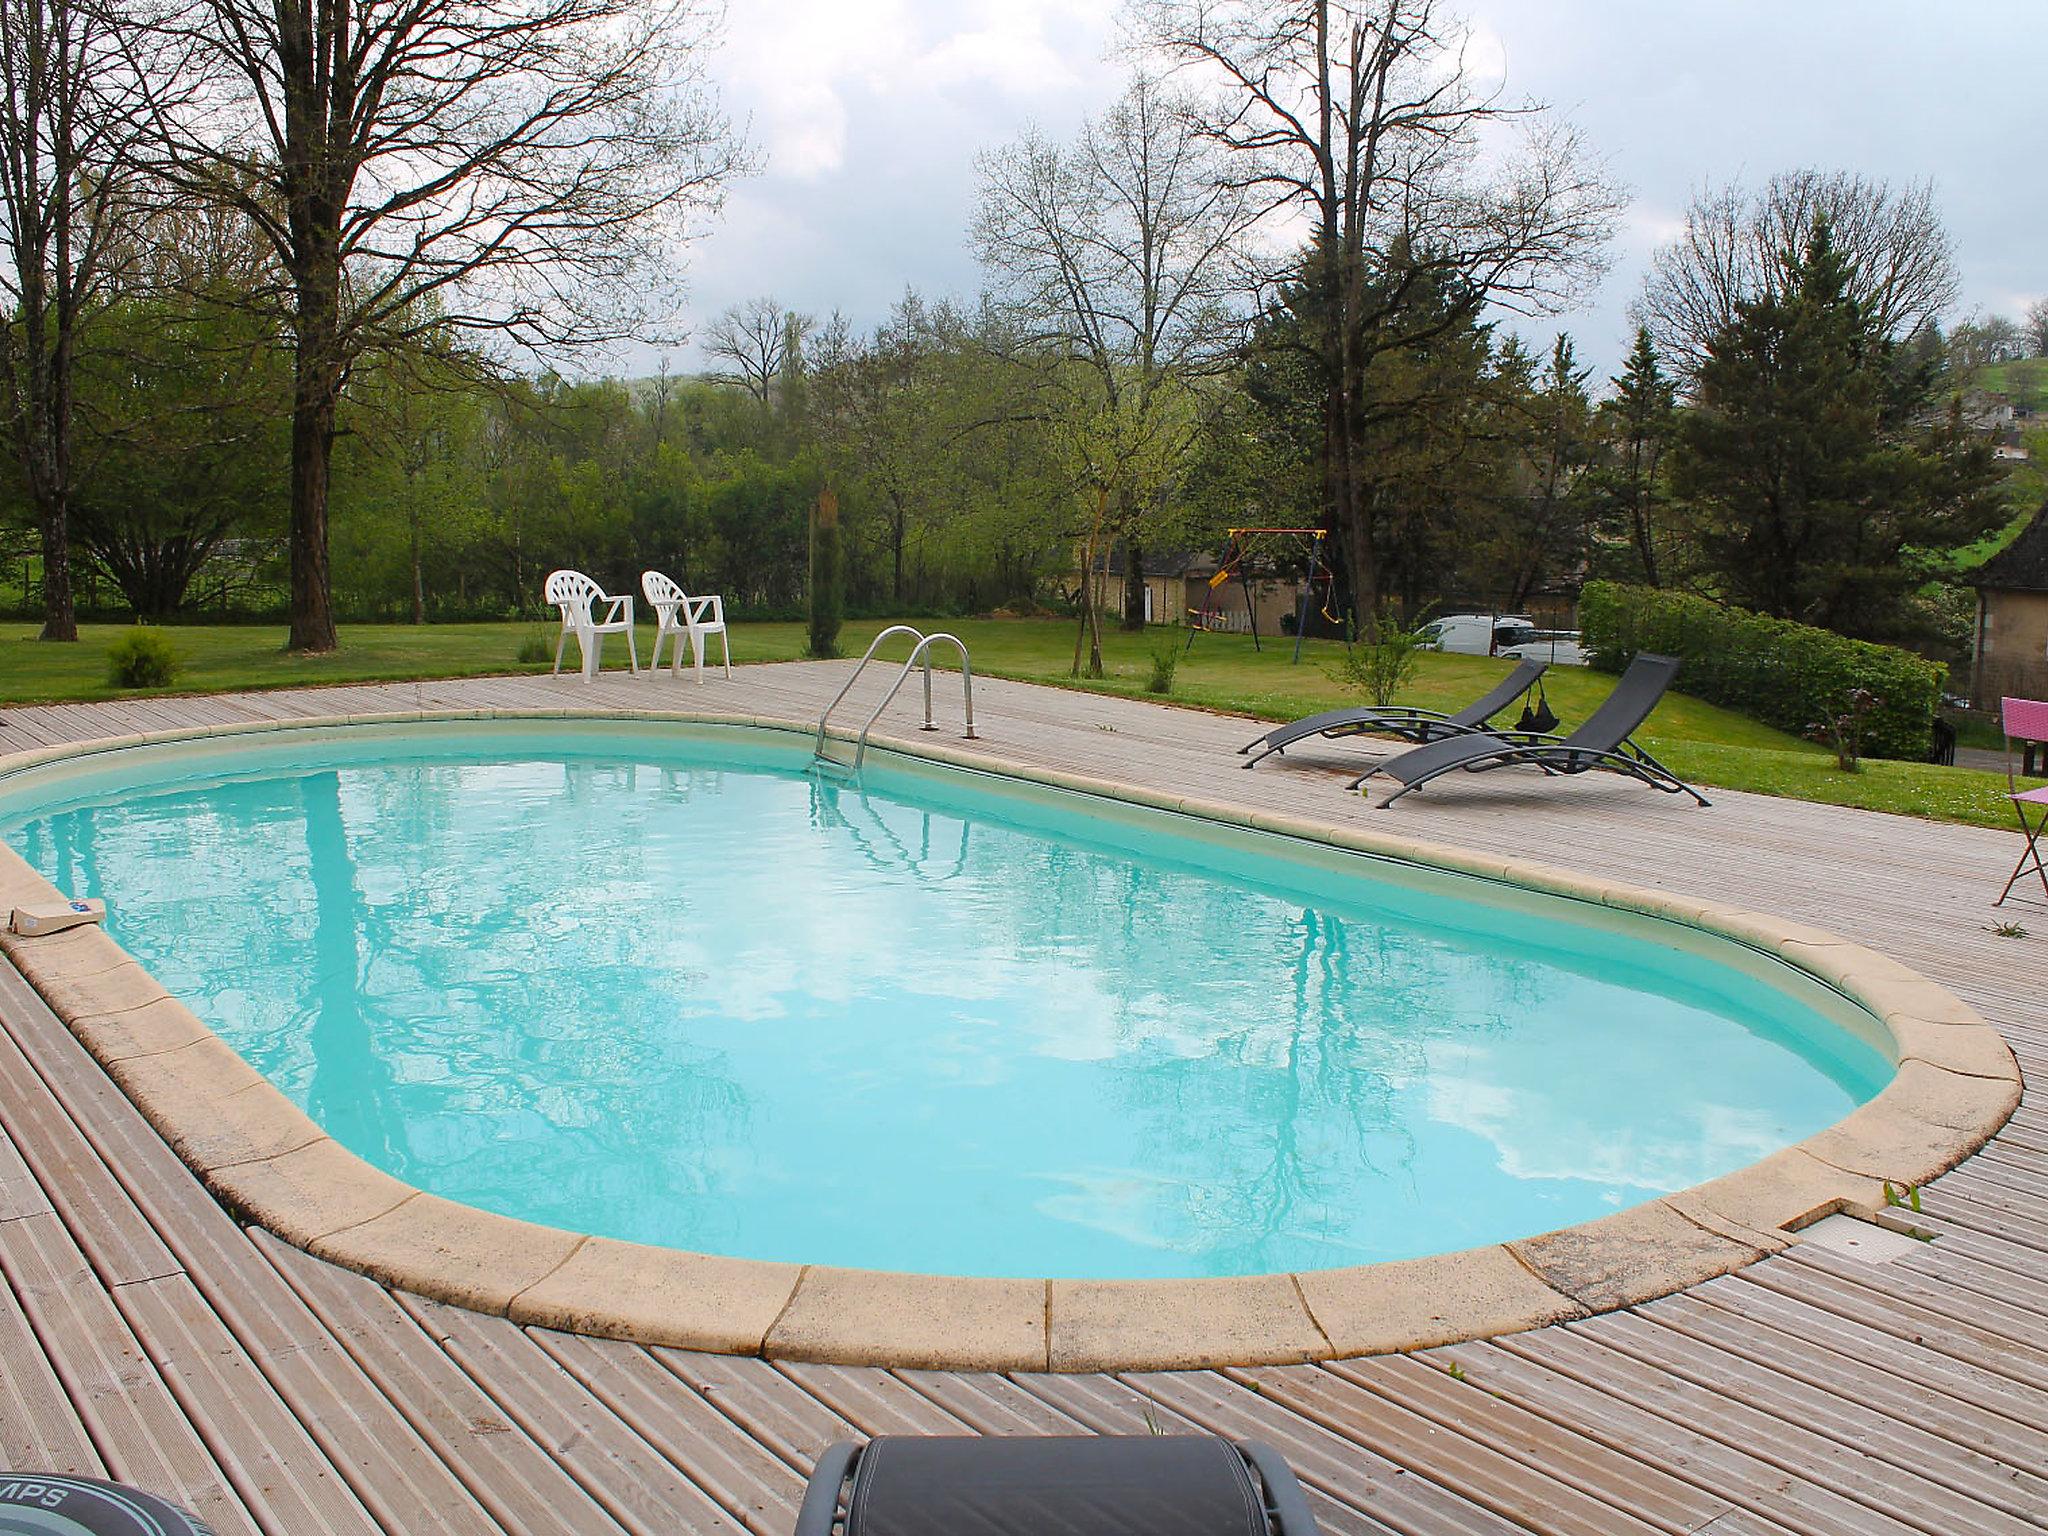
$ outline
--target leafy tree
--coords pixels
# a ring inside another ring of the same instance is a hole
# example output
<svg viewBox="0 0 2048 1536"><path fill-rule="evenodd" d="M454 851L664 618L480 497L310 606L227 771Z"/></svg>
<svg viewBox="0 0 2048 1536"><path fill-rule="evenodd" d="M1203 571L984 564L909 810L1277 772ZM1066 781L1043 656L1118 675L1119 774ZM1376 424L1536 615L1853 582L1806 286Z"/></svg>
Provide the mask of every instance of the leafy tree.
<svg viewBox="0 0 2048 1536"><path fill-rule="evenodd" d="M1337 610L1352 609L1362 627L1390 600L1411 614L1450 588L1492 586L1466 574L1476 545L1497 534L1508 473L1503 447L1526 429L1493 414L1498 394L1494 350L1481 296L1440 266L1415 259L1411 246L1399 241L1386 253L1362 303L1392 329L1354 343L1369 360L1346 393L1344 438L1353 445L1353 524L1347 536L1375 550L1373 597L1360 601L1355 560L1339 566L1346 593ZM1320 259L1313 251L1299 261L1306 277L1279 286L1255 329L1245 384L1259 415L1260 462L1277 471L1272 485L1309 502L1312 522L1321 520L1329 364L1326 345L1328 288L1316 274ZM1498 372L1513 377L1510 393L1529 389L1522 353L1510 346ZM1380 285L1401 291L1398 316L1390 312Z"/></svg>
<svg viewBox="0 0 2048 1536"><path fill-rule="evenodd" d="M910 290L868 339L844 338L833 347L831 364L820 368L812 387L812 418L831 479L855 501L869 559L880 563L885 601L898 612L910 598L908 562L914 550L940 532L959 503L958 459L987 397L967 386L971 375L961 353L968 344L962 319L946 305L932 307Z"/></svg>
<svg viewBox="0 0 2048 1536"><path fill-rule="evenodd" d="M78 486L71 507L79 549L114 583L134 613L147 620L169 617L184 607L193 588L213 569L226 580L221 558L233 549L258 558L236 561L241 576L268 562L282 532L285 419L272 404L286 397L289 376L266 328L202 292L195 299L168 292L118 301L96 318L94 347L81 359L78 374Z"/></svg>
<svg viewBox="0 0 2048 1536"><path fill-rule="evenodd" d="M1697 408L1683 415L1673 459L1674 490L1684 503L1705 573L1720 592L1747 607L1865 638L1893 638L1909 625L1907 596L1926 576L1921 551L1949 549L1983 534L2005 520L1989 448L1966 433L1955 410L1928 426L1923 420L1933 381L1924 370L1904 370L1875 313L1854 295L1851 267L1822 218L1788 269L1782 290L1744 301L1710 347L1698 379Z"/></svg>
<svg viewBox="0 0 2048 1536"><path fill-rule="evenodd" d="M74 493L74 396L80 352L96 312L108 302L145 221L131 157L141 88L118 24L108 9L85 0L0 0L0 300L8 311L0 330L0 421L9 436L39 533L43 584L43 640L77 640L70 560Z"/></svg>
<svg viewBox="0 0 2048 1536"><path fill-rule="evenodd" d="M1216 159L1189 97L1139 74L1111 110L1085 124L1071 146L1054 145L1033 133L978 162L983 188L973 238L1029 344L1016 355L1038 373L1060 454L1073 473L1082 510L1077 565L1082 574L1075 671L1086 639L1089 676L1103 675L1095 568L1111 542L1122 541L1136 599L1127 587L1126 622L1143 626L1142 569L1146 521L1158 515L1194 453L1204 416L1192 397L1196 383L1226 368L1238 337L1230 268L1257 208Z"/></svg>
<svg viewBox="0 0 2048 1536"><path fill-rule="evenodd" d="M461 356L451 335L427 340L415 355L388 355L362 370L351 390L339 467L337 536L351 559L341 587L362 589L368 567L395 564L402 570L406 614L414 625L428 620L430 571L438 580L476 537L482 490L474 451L490 394L473 359Z"/></svg>
<svg viewBox="0 0 2048 1536"><path fill-rule="evenodd" d="M282 283L251 296L273 310L293 355L290 497L290 649L317 652L335 648L328 533L331 457L346 384L358 362L451 328L546 352L603 344L639 332L664 295L658 277L740 164L738 148L708 89L703 68L719 18L693 0L228 0L182 0L155 10L152 28L186 94L152 103L153 169L186 194L239 210L271 243Z"/></svg>
<svg viewBox="0 0 2048 1536"><path fill-rule="evenodd" d="M1219 85L1202 110L1204 131L1233 155L1235 183L1256 190L1268 209L1306 221L1311 238L1263 278L1318 290L1301 343L1314 347L1322 386L1321 463L1329 524L1339 540L1358 612L1376 612L1388 567L1407 553L1379 541L1386 520L1373 500L1382 488L1368 437L1387 417L1363 408L1379 356L1414 357L1443 333L1472 325L1487 306L1550 313L1596 274L1622 200L1570 130L1533 103L1515 107L1468 69L1464 27L1434 0L1133 0L1139 42Z"/></svg>

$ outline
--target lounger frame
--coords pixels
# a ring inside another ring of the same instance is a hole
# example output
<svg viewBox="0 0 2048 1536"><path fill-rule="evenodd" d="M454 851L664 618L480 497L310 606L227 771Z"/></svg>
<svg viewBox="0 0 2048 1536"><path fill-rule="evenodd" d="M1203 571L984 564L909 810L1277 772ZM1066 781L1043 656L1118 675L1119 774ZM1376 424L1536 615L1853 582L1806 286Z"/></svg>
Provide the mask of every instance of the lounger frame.
<svg viewBox="0 0 2048 1536"><path fill-rule="evenodd" d="M1350 783L1355 790L1382 772L1400 780L1401 787L1378 804L1383 808L1453 770L1480 772L1508 766L1534 766L1549 776L1567 776L1600 769L1616 772L1665 792L1689 796L1703 808L1712 803L1633 740L1632 735L1662 699L1678 669L1676 658L1644 653L1633 662L1601 709L1573 734L1480 731L1465 733L1492 746L1425 767L1411 776L1402 770L1426 749L1421 747L1378 764ZM1609 729L1604 741L1583 739L1605 723ZM1601 721L1616 708L1629 724L1621 729L1618 720Z"/></svg>
<svg viewBox="0 0 2048 1536"><path fill-rule="evenodd" d="M1248 770L1268 755L1283 754L1286 747L1316 736L1331 740L1361 734L1388 735L1420 745L1455 735L1485 733L1487 721L1530 692L1547 669L1549 663L1525 659L1494 689L1451 715L1417 706L1389 705L1327 711L1276 727L1238 749L1241 755L1252 754L1242 766Z"/></svg>

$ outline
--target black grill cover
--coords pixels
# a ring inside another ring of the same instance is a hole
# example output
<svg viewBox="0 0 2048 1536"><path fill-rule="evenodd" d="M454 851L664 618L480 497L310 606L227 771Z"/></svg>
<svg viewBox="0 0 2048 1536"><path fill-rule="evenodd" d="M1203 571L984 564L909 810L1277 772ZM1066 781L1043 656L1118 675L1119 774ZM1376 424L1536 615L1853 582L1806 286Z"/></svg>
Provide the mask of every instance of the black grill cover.
<svg viewBox="0 0 2048 1536"><path fill-rule="evenodd" d="M1226 1440L1192 1435L1140 1438L879 1436L869 1443L854 1471L846 1536L1182 1536L1269 1536L1264 1500L1239 1452Z"/></svg>

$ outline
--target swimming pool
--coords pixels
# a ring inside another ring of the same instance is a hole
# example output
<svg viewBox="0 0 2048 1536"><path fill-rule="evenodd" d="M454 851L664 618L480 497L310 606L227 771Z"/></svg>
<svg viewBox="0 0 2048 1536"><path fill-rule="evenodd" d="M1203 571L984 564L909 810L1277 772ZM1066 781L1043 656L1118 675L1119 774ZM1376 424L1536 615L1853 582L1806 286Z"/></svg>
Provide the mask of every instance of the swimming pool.
<svg viewBox="0 0 2048 1536"><path fill-rule="evenodd" d="M304 731L123 752L0 786L0 833L61 889L108 898L112 936L341 1143L402 1180L465 1204L579 1232L737 1257L956 1275L1169 1278L1332 1268L1474 1247L1585 1221L1741 1167L1836 1122L1891 1078L1867 1013L1775 958L1673 924L1283 838L895 758L873 759L862 789L811 778L800 742L778 733L653 724L471 723Z"/></svg>

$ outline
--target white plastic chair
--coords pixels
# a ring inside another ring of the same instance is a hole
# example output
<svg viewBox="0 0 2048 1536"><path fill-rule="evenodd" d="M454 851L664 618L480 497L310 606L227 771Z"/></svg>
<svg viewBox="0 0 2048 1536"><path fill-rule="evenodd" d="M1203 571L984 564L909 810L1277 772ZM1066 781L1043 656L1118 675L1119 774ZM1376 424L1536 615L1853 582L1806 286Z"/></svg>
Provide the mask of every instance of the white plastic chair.
<svg viewBox="0 0 2048 1536"><path fill-rule="evenodd" d="M642 591L657 613L657 633L649 670L658 670L663 641L673 637L672 672L679 677L683 639L687 634L700 686L704 679L704 641L715 633L721 641L725 677L731 679L729 639L720 595L689 598L672 579L657 571L648 570L642 576Z"/></svg>
<svg viewBox="0 0 2048 1536"><path fill-rule="evenodd" d="M565 647L572 632L578 640L582 674L588 679L600 672L603 636L614 633L625 634L629 647L629 663L634 676L638 673L633 604L630 595L613 596L605 593L594 580L583 573L567 569L550 572L545 585L546 600L560 608L562 625L551 675L558 675ZM603 621L596 619L593 605L599 601L607 605Z"/></svg>

